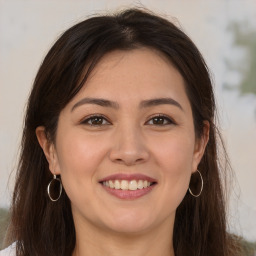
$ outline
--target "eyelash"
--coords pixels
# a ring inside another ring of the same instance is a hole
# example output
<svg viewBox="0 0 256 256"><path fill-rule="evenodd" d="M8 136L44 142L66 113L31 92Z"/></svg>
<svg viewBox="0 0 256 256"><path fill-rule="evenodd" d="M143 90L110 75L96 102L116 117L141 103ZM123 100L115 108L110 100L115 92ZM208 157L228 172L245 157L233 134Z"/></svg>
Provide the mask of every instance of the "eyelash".
<svg viewBox="0 0 256 256"><path fill-rule="evenodd" d="M159 126L174 125L176 125L176 122L171 118L170 117L163 114L159 114L152 116L146 123L146 124L150 123L148 122L151 121L155 119L162 119L165 123L167 120L167 123L161 124L153 124L151 125Z"/></svg>
<svg viewBox="0 0 256 256"><path fill-rule="evenodd" d="M96 114L92 115L88 117L80 123L83 124L93 126L98 126L107 125L111 124L107 119L106 117L100 114ZM97 124L89 123L91 120L91 123L93 119L97 119L95 118L100 119L107 121L107 124Z"/></svg>
<svg viewBox="0 0 256 256"><path fill-rule="evenodd" d="M98 127L100 126L107 125L111 125L111 123L104 115L98 114L94 114L84 119L86 120L81 121L81 124ZM156 114L158 115L151 116L149 120L144 124L148 125L161 126L172 125L176 125L176 122L171 118L170 117L163 114ZM154 119L162 119L162 121L165 123L161 124L153 124L155 123L149 124L150 121L153 121L154 123ZM99 119L104 120L102 121L107 123L96 124L93 124L93 118L94 120ZM89 123L90 122L92 123Z"/></svg>

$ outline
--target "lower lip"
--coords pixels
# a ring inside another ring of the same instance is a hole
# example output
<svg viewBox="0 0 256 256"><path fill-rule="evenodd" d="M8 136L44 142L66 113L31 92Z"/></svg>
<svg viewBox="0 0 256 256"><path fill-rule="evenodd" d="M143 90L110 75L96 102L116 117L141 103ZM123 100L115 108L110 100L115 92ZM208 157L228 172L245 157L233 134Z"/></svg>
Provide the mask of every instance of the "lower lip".
<svg viewBox="0 0 256 256"><path fill-rule="evenodd" d="M116 197L120 199L124 199L131 200L136 199L142 197L146 195L150 192L151 192L155 185L152 185L146 188L134 190L127 190L115 189L102 185L102 186L107 192Z"/></svg>

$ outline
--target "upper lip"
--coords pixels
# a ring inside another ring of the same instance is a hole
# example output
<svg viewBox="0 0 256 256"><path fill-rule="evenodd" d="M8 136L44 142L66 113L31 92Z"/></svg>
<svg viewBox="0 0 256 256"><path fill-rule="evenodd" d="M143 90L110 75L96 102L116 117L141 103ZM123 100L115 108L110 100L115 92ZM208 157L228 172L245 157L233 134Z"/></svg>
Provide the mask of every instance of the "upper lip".
<svg viewBox="0 0 256 256"><path fill-rule="evenodd" d="M118 174L113 174L105 177L99 180L99 182L102 182L112 180L125 180L129 181L134 180L145 180L151 182L157 182L157 180L153 178L143 174L138 173L132 174L116 173Z"/></svg>

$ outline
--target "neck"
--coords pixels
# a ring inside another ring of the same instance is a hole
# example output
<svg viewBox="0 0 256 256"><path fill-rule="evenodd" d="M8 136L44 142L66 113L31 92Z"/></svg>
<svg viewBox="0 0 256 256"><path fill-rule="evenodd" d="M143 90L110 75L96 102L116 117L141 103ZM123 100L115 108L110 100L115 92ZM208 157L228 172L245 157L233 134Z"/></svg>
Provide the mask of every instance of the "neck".
<svg viewBox="0 0 256 256"><path fill-rule="evenodd" d="M89 224L76 226L76 245L72 256L92 256L90 255L99 256L105 255L118 256L153 256L157 255L166 256L174 256L174 253L172 241L172 232L173 224L169 220L168 223L164 222L164 223L148 232L127 234L114 232L115 231L103 230L94 226L93 227Z"/></svg>

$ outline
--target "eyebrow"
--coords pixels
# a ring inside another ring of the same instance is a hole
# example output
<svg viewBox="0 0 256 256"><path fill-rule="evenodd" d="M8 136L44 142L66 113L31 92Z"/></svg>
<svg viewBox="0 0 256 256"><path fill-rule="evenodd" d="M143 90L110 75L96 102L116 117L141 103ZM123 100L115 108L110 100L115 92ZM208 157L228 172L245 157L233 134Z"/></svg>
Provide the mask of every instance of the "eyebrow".
<svg viewBox="0 0 256 256"><path fill-rule="evenodd" d="M154 106L162 105L166 104L173 105L179 108L183 111L184 111L180 103L179 103L175 100L171 98L156 98L154 99L144 100L140 103L140 107L142 108Z"/></svg>
<svg viewBox="0 0 256 256"><path fill-rule="evenodd" d="M93 104L98 105L104 107L108 107L116 109L119 109L120 105L116 102L100 98L83 98L83 99L79 101L72 107L71 112L78 107L85 104ZM184 111L181 105L175 100L171 98L153 98L155 99L143 100L139 105L139 107L142 108L146 108L154 106L163 105L167 104L175 106Z"/></svg>
<svg viewBox="0 0 256 256"><path fill-rule="evenodd" d="M116 102L110 101L105 99L97 98L83 98L83 99L79 101L72 107L71 112L76 108L82 105L87 104L93 104L98 105L104 107L110 107L116 109L120 108L119 107L119 104Z"/></svg>

